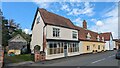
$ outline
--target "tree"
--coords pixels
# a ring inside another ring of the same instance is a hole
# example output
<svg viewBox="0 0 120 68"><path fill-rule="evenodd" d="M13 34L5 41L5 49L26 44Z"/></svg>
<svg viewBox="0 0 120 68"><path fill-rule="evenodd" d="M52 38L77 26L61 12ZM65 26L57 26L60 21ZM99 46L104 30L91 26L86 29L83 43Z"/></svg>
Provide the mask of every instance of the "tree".
<svg viewBox="0 0 120 68"><path fill-rule="evenodd" d="M8 24L8 20L4 18L3 17L2 24L2 46L5 47L8 45L8 41L11 37L10 38L8 27L5 26Z"/></svg>

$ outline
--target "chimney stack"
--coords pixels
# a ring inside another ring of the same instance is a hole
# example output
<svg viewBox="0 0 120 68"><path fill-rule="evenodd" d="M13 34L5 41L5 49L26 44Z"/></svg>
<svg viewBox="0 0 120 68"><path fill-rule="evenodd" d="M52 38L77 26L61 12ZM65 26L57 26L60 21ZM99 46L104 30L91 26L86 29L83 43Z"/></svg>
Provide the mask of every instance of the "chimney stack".
<svg viewBox="0 0 120 68"><path fill-rule="evenodd" d="M87 23L84 19L83 24L83 28L86 29L87 29Z"/></svg>

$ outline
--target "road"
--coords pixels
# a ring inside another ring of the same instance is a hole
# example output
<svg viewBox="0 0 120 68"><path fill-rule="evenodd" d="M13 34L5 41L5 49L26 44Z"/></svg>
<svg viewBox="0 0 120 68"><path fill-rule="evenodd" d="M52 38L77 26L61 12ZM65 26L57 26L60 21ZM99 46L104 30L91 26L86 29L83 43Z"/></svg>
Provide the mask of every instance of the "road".
<svg viewBox="0 0 120 68"><path fill-rule="evenodd" d="M118 64L120 60L115 59L115 55L116 51L109 51L105 52L92 54L79 55L79 56L65 58L53 60L45 62L38 62L33 64L25 65L28 66L118 66Z"/></svg>

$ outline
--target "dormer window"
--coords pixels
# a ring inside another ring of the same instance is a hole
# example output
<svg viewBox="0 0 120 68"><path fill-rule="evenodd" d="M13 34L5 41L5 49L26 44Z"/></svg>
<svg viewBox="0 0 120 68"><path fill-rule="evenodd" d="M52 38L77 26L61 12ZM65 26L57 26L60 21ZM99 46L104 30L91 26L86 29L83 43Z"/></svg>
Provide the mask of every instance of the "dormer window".
<svg viewBox="0 0 120 68"><path fill-rule="evenodd" d="M104 42L104 37L102 37L102 41Z"/></svg>
<svg viewBox="0 0 120 68"><path fill-rule="evenodd" d="M37 24L40 23L40 15L37 19Z"/></svg>
<svg viewBox="0 0 120 68"><path fill-rule="evenodd" d="M90 33L87 34L87 39L90 39L91 37Z"/></svg>
<svg viewBox="0 0 120 68"><path fill-rule="evenodd" d="M100 41L100 38L98 34L97 39L97 41Z"/></svg>

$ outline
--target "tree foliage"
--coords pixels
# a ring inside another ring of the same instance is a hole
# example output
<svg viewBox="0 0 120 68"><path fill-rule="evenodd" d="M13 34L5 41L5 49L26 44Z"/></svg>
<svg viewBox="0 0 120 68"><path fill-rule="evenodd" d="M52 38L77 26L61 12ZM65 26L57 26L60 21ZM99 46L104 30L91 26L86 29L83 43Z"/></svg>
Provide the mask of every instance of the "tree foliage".
<svg viewBox="0 0 120 68"><path fill-rule="evenodd" d="M25 33L20 27L20 24L16 24L13 19L9 20L8 20L4 18L3 17L2 24L2 44L4 47L8 46L8 40L17 35L17 34L21 34L19 35L23 36L23 38L27 40L28 43L30 40L30 35Z"/></svg>

